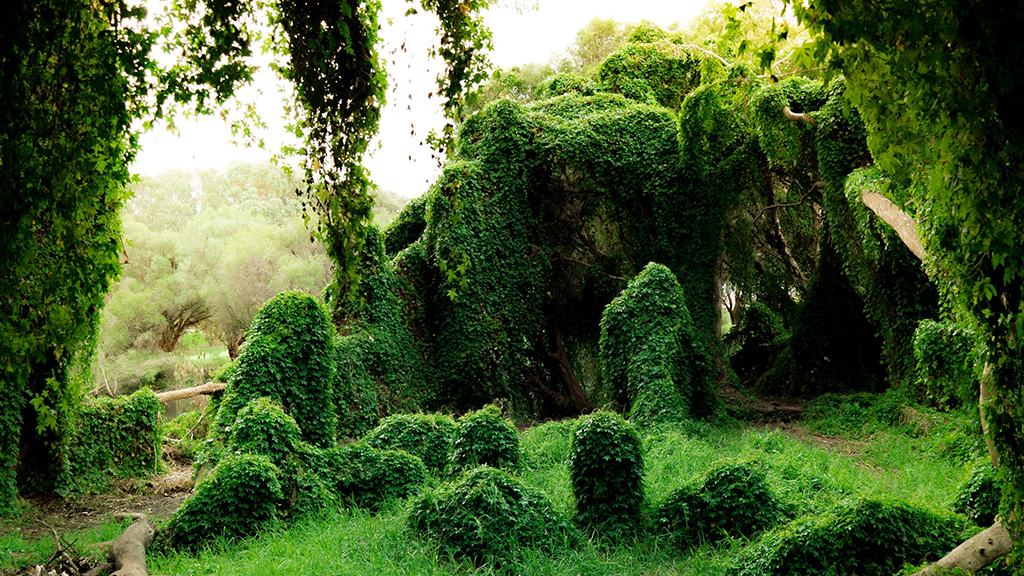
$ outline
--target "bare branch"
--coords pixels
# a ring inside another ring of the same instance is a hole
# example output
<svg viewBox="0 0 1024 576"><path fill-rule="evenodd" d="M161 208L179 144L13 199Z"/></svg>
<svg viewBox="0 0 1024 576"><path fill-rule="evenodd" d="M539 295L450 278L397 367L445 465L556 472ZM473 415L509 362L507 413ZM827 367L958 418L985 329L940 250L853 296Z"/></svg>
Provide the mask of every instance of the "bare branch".
<svg viewBox="0 0 1024 576"><path fill-rule="evenodd" d="M691 44L681 44L680 47L696 50L706 55L714 58L720 61L723 65L727 67L732 66L729 62L722 57L711 51L701 47Z"/></svg>
<svg viewBox="0 0 1024 576"><path fill-rule="evenodd" d="M167 403L172 401L191 397L203 394L210 394L222 390L226 387L227 383L208 382L207 383L193 387L165 392L160 393L156 395L158 400L162 403Z"/></svg>
<svg viewBox="0 0 1024 576"><path fill-rule="evenodd" d="M916 231L916 223L914 219L885 196L871 192L863 191L860 198L870 210L894 229L904 243L918 259L925 260L925 251Z"/></svg>
<svg viewBox="0 0 1024 576"><path fill-rule="evenodd" d="M793 113L788 106L784 106L782 110L783 115L789 120L803 122L813 126L817 127L818 123L813 117L803 113Z"/></svg>

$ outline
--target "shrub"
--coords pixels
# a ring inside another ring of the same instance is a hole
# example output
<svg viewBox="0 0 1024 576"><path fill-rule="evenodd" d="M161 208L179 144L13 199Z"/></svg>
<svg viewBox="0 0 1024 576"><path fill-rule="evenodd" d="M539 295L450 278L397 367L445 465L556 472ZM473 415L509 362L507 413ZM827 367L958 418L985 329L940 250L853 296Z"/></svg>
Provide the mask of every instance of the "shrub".
<svg viewBox="0 0 1024 576"><path fill-rule="evenodd" d="M635 427L616 414L608 412L598 412L579 419L572 432L570 447L569 466L573 490L576 500L576 522L582 526L597 528L602 534L614 540L636 533L640 526L640 513L643 500L643 456L640 438Z"/></svg>
<svg viewBox="0 0 1024 576"><path fill-rule="evenodd" d="M278 477L278 470L266 456L254 454L233 454L228 456L216 466L211 475L198 484L193 495L185 501L172 518L167 528L173 546L188 549L196 549L211 538L222 536L232 539L243 538L253 535L261 529L273 525L277 518L277 506L282 497L282 489Z"/></svg>
<svg viewBox="0 0 1024 576"><path fill-rule="evenodd" d="M115 477L137 477L151 474L159 469L160 428L159 424L160 404L154 393L147 387L130 395L117 398L94 398L82 404L80 417L69 437L66 463L57 480L56 491L63 497L95 491L104 487Z"/></svg>
<svg viewBox="0 0 1024 576"><path fill-rule="evenodd" d="M931 320L922 320L914 333L913 344L917 375L916 386L917 400L923 404L928 404L938 408L953 408L976 405L978 384L973 371L974 362L973 353L975 335L971 330L951 322L938 322Z"/></svg>
<svg viewBox="0 0 1024 576"><path fill-rule="evenodd" d="M707 473L699 484L684 485L671 493L664 504L658 509L656 524L669 532L677 543L684 547L717 540L721 537L749 536L774 526L784 518L783 510L776 498L768 488L763 474L754 464L743 462L720 464Z"/></svg>
<svg viewBox="0 0 1024 576"><path fill-rule="evenodd" d="M965 480L958 486L951 503L952 510L969 518L979 526L986 527L992 525L999 511L1001 492L995 469L990 462L984 461L975 465Z"/></svg>
<svg viewBox="0 0 1024 576"><path fill-rule="evenodd" d="M920 563L927 559L936 559L948 551L960 541L959 523L953 515L943 515L901 502L865 499L843 501L831 513L803 518L765 534L758 543L745 549L729 573L735 576L790 576L832 574L856 574L860 576L887 576L896 572L905 563Z"/></svg>
<svg viewBox="0 0 1024 576"><path fill-rule="evenodd" d="M336 494L346 502L358 507L376 509L387 500L405 498L418 494L427 479L426 468L419 458L402 451L382 450L362 444L352 444L324 451L330 472L329 481L333 486Z"/></svg>
<svg viewBox="0 0 1024 576"><path fill-rule="evenodd" d="M300 433L298 425L290 415L286 414L280 404L268 397L253 398L239 413L231 430L231 435L227 446L229 451L254 453L266 456L278 467L282 466L287 456L294 451L300 440Z"/></svg>
<svg viewBox="0 0 1024 576"><path fill-rule="evenodd" d="M282 404L295 419L301 430L303 439L317 446L328 447L335 443L335 423L331 382L334 370L334 331L324 304L308 294L296 291L287 291L279 294L266 303L257 314L248 332L248 342L241 352L218 411L217 427L223 434L233 424L239 410L254 398L266 396Z"/></svg>
<svg viewBox="0 0 1024 576"><path fill-rule="evenodd" d="M505 471L486 466L482 466L466 472L456 483L444 485L417 498L411 505L408 517L409 526L423 537L438 541L440 553L473 560L477 564L491 560L501 561L513 557L519 545L550 553L574 545L578 538L577 532L565 518L557 512L543 494Z"/></svg>
<svg viewBox="0 0 1024 576"><path fill-rule="evenodd" d="M178 447L181 451L184 458L191 460L195 458L200 447L202 439L206 436L209 428L209 410L193 410L179 414L173 419L161 425L160 432L164 444L169 444Z"/></svg>
<svg viewBox="0 0 1024 576"><path fill-rule="evenodd" d="M718 403L713 391L710 358L704 345L696 335L681 287L672 272L664 266L652 263L647 265L605 309L601 319L600 358L608 387L615 391L619 400L631 406L631 421L647 423L673 421L709 415Z"/></svg>
<svg viewBox="0 0 1024 576"><path fill-rule="evenodd" d="M454 420L447 415L435 414L401 414L387 417L373 430L365 436L364 442L370 446L381 449L402 450L420 458L427 469L438 473L443 472L448 461L456 428Z"/></svg>
<svg viewBox="0 0 1024 576"><path fill-rule="evenodd" d="M518 431L513 425L502 417L500 409L494 405L488 405L480 410L466 415L459 419L455 433L449 463L452 472L483 465L507 469L516 474L522 469L522 458Z"/></svg>

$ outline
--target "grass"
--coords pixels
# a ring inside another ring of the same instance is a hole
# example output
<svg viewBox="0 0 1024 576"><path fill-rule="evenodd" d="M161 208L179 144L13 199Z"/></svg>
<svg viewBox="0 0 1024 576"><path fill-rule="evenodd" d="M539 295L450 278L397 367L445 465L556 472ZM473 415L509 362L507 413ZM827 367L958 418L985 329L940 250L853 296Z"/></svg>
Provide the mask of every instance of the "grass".
<svg viewBox="0 0 1024 576"><path fill-rule="evenodd" d="M927 508L945 507L968 470L957 455L944 452L943 444L934 439L972 429L954 416L932 414L928 435L913 426L875 420L855 426L841 402L819 411L807 427L813 430L835 429L840 438L816 436L803 427L802 434L736 425L684 424L647 430L644 438L646 503L650 515L674 489L696 480L723 460L752 460L760 463L773 492L797 515L823 513L844 498L859 496L894 498ZM536 575L585 575L724 574L750 540L735 539L687 550L676 549L667 538L652 533L624 545L610 546L591 537L575 548L551 555L525 550L507 570L490 566L474 567L466 562L438 556L435 544L417 539L405 526L405 502L395 501L375 515L362 510L343 510L241 543L215 542L196 556L157 549L149 554L149 572L179 575L265 575L314 573L336 575L440 574L444 575L506 573ZM572 422L553 422L534 427L522 435L526 466L522 476L525 483L544 492L560 512L571 516L574 505L566 459ZM36 548L10 533L0 540L4 563L14 551L43 559L53 550L48 541ZM873 418L869 407L857 406L869 419Z"/></svg>

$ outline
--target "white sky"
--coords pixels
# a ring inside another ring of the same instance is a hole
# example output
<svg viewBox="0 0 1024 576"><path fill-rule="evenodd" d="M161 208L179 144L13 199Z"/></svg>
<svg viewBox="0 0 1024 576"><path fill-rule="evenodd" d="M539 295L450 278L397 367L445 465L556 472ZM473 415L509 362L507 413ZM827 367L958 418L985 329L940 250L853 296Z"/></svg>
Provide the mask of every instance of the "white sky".
<svg viewBox="0 0 1024 576"><path fill-rule="evenodd" d="M426 51L434 39L434 25L429 14L408 18L403 15L409 4L404 0L383 0L382 35L386 43L380 52L387 60L391 76L387 106L382 114L379 135L367 164L372 178L380 188L408 196L419 196L437 176L438 169L424 140L431 128L440 129L444 124L439 99L428 100L425 95L435 89L434 79L443 64L427 60ZM574 40L576 32L594 17L611 18L623 22L638 22L645 19L665 27L676 22L684 24L699 13L708 0L539 0L539 10L519 12L509 8L493 8L484 15L493 34L494 50L489 57L495 66L506 68L532 62L547 62L553 53L560 53ZM133 167L140 174L155 175L171 169L196 170L210 168L223 169L233 162L261 161L269 158L270 153L259 148L234 147L228 125L217 116L177 122L178 136L158 126L141 137L141 150ZM272 150L287 141L280 115L282 105L272 73L262 68L257 74L255 86L243 92L243 99L254 100L268 127L261 135ZM404 53L395 49L405 41L407 49Z"/></svg>

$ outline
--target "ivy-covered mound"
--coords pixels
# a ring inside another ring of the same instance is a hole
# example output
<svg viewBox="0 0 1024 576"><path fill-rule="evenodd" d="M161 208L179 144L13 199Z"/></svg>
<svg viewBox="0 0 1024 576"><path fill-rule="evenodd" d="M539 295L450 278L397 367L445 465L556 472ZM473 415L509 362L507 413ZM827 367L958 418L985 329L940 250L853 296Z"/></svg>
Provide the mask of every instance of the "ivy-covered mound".
<svg viewBox="0 0 1024 576"><path fill-rule="evenodd" d="M709 354L704 343L696 336L681 287L670 270L664 266L652 263L647 265L605 309L601 321L600 358L604 373L606 386L615 391L619 400L629 408L630 420L639 423L648 423L678 421L694 416L699 417L709 415L718 402L714 393Z"/></svg>
<svg viewBox="0 0 1024 576"><path fill-rule="evenodd" d="M499 406L489 405L480 410L466 415L460 418L452 440L448 471L453 473L483 465L505 469L513 473L519 473L522 468L522 454L518 432L514 425L503 418Z"/></svg>
<svg viewBox="0 0 1024 576"><path fill-rule="evenodd" d="M64 497L105 488L115 477L139 477L158 471L160 464L158 460L160 437L160 404L154 393L147 387L128 395L113 399L103 397L92 399L83 404L79 417L71 428L74 433L67 443L66 461L56 483L56 492Z"/></svg>
<svg viewBox="0 0 1024 576"><path fill-rule="evenodd" d="M468 471L455 483L443 485L435 490L423 494L412 502L408 517L409 526L422 537L436 541L441 553L470 559L477 563L492 561L500 562L513 558L520 546L551 553L572 548L580 536L567 518L558 513L544 494L529 486L507 472L483 465Z"/></svg>
<svg viewBox="0 0 1024 576"><path fill-rule="evenodd" d="M365 443L376 448L395 450L403 450L421 459L428 470L437 473L443 472L448 463L451 450L451 444L456 432L456 424L450 416L439 414L397 414L383 419L378 427L370 431L364 438Z"/></svg>
<svg viewBox="0 0 1024 576"><path fill-rule="evenodd" d="M229 373L228 381L218 408L215 439L222 441L231 433L231 427L240 410L253 399L265 396L284 406L298 424L304 441L323 448L333 446L335 441L335 414L332 390L334 374L334 332L325 305L315 297L297 291L281 292L265 304L257 314L247 334L247 342Z"/></svg>
<svg viewBox="0 0 1024 576"><path fill-rule="evenodd" d="M389 289L366 293L362 310L382 310L348 325L351 353L343 378L366 383L359 394L386 414L396 410L396 398L388 394L400 385L415 387L422 376L427 391L416 398L422 408L464 410L479 407L497 398L509 398L519 413L565 415L591 411L595 405L612 399L596 381L579 375L596 373L596 353L602 310L649 261L660 261L680 279L691 321L692 347L710 350L717 320L715 273L725 198L708 190L709 183L680 159L677 119L670 109L604 92L586 96L569 92L525 107L507 99L497 102L464 122L451 159L423 201L412 203L385 234L387 251L396 255L376 268L381 276L368 275L370 284L387 275ZM417 354L418 362L382 362L372 358L391 357L395 345ZM399 329L411 339L382 341L378 334ZM369 413L347 433L366 431L373 425Z"/></svg>
<svg viewBox="0 0 1024 576"><path fill-rule="evenodd" d="M718 540L723 537L752 536L787 519L784 508L768 488L764 475L755 463L738 462L718 465L704 475L699 482L682 486L671 493L658 510L655 522L658 527L667 531L678 545L687 547Z"/></svg>
<svg viewBox="0 0 1024 576"><path fill-rule="evenodd" d="M641 508L644 498L643 482L644 462L640 438L635 426L618 415L610 412L598 412L580 418L572 429L569 450L569 466L573 492L576 501L575 520L581 527L597 530L600 534L613 541L637 535L641 527Z"/></svg>
<svg viewBox="0 0 1024 576"><path fill-rule="evenodd" d="M336 369L332 386L336 395L336 412L339 435L357 438L376 426L382 415L414 411L418 408L436 404L426 387L427 367L422 343L416 340L406 312L417 305L415 290L401 274L402 260L391 261L385 254L386 238L374 227L368 231L360 258L359 268L361 279L355 301L341 296L332 301L334 317L340 334L336 344ZM401 227L401 215L395 225Z"/></svg>
<svg viewBox="0 0 1024 576"><path fill-rule="evenodd" d="M962 524L954 515L936 513L900 502L864 499L845 501L827 514L802 518L767 533L755 544L744 550L730 573L734 576L816 576L826 574L855 574L863 576L888 576L895 573L905 564L919 564L926 560L934 561L952 549L964 536L960 531Z"/></svg>

